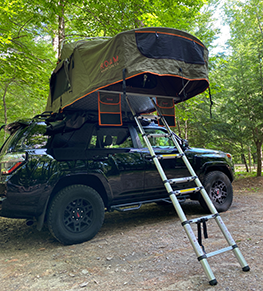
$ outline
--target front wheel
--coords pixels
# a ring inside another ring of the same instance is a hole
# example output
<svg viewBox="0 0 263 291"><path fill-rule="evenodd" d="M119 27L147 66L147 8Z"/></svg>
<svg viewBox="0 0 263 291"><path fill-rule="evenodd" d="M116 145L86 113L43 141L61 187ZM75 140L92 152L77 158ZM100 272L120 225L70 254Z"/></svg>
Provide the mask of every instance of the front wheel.
<svg viewBox="0 0 263 291"><path fill-rule="evenodd" d="M103 224L105 211L104 204L99 194L93 188L83 185L72 185L65 188L58 192L52 200L49 206L47 216L47 221L50 232L57 240L66 245L80 243L89 240L95 236Z"/></svg>
<svg viewBox="0 0 263 291"><path fill-rule="evenodd" d="M205 187L206 191L212 202L218 212L224 212L228 210L232 203L233 197L233 190L232 185L229 179L223 172L218 171L214 171L207 174L204 179L203 186ZM208 207L200 193L200 198L199 200L200 204L206 211L210 212Z"/></svg>

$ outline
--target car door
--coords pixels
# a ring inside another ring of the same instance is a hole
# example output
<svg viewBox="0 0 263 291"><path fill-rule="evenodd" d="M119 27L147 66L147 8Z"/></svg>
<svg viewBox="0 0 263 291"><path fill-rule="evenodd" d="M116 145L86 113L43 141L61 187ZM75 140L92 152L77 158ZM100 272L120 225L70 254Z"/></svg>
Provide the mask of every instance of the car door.
<svg viewBox="0 0 263 291"><path fill-rule="evenodd" d="M179 152L174 145L171 139L167 137L153 137L149 139L154 150L156 155L170 155L172 156L168 159L159 160L162 167L168 179L190 176L189 175L188 171L181 158L176 158L171 155ZM145 195L154 199L155 198L167 197L168 195L158 171L151 157L148 149L142 137L141 133L138 133L143 147L143 157L145 160L146 165L145 174L145 180L144 184L145 190ZM149 126L144 128L146 134L163 134L167 132L161 127L153 126ZM177 187L178 189L181 187Z"/></svg>
<svg viewBox="0 0 263 291"><path fill-rule="evenodd" d="M110 169L106 172L105 172L113 194L113 204L118 204L135 201L139 199L138 197L142 197L144 193L144 178L145 162L140 152L135 149L131 135L129 126L124 126L120 127L101 127L97 128L96 134L91 142L94 146L99 148L103 151L107 152L107 160L105 163Z"/></svg>

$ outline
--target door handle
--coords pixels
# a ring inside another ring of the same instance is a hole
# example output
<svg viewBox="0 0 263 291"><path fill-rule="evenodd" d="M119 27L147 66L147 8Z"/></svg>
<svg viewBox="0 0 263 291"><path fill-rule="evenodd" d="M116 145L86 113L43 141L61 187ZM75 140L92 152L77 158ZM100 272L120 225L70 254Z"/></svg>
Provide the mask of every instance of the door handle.
<svg viewBox="0 0 263 291"><path fill-rule="evenodd" d="M93 156L92 160L93 159L95 161L103 161L108 160L108 156Z"/></svg>
<svg viewBox="0 0 263 291"><path fill-rule="evenodd" d="M145 159L150 160L152 160L152 156L150 155L145 155Z"/></svg>

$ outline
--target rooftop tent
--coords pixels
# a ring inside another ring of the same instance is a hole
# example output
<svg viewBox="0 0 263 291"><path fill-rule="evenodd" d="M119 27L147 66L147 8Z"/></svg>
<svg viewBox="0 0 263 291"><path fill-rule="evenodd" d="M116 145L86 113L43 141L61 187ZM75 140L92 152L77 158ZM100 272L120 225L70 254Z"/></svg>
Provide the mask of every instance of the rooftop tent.
<svg viewBox="0 0 263 291"><path fill-rule="evenodd" d="M77 110L99 113L100 123L105 123L102 119L107 120L114 124L121 124L122 116L129 114L130 110L125 100L123 92L125 90L131 104L137 114L155 112L153 104L149 97L159 97L162 103L164 97L172 99L175 104L193 97L207 89L209 85L208 76L208 51L201 41L195 37L185 32L169 28L153 27L132 30L120 33L113 37L105 39L101 38L90 39L67 44L63 47L60 61L52 74L50 81L50 91L46 109L53 112Z"/></svg>

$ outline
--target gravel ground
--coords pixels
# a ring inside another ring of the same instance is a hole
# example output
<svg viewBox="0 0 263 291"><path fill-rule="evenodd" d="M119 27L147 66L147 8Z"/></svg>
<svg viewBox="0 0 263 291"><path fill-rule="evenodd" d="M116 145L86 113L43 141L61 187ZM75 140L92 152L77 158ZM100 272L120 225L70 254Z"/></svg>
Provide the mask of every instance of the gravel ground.
<svg viewBox="0 0 263 291"><path fill-rule="evenodd" d="M229 211L221 214L223 220L239 247L250 267L250 272L243 272L232 251L207 259L218 282L217 286L210 286L201 265L198 261L175 212L172 205L166 206L159 206L152 204L143 206L140 210L124 213L115 212L106 214L105 222L101 230L95 238L88 242L70 246L63 246L54 239L46 228L41 232L36 231L36 226L27 227L24 220L15 220L0 218L1 243L0 256L0 278L2 291L23 290L97 290L101 291L118 290L224 290L232 291L247 290L263 291L263 257L262 253L263 237L263 217L262 213L263 195L263 178L251 178L234 181L234 202ZM208 220L208 239L203 242L207 252L227 246L225 241L214 220ZM188 219L205 215L198 203L194 202L188 202L182 205Z"/></svg>

